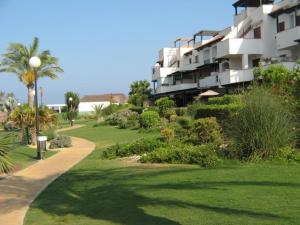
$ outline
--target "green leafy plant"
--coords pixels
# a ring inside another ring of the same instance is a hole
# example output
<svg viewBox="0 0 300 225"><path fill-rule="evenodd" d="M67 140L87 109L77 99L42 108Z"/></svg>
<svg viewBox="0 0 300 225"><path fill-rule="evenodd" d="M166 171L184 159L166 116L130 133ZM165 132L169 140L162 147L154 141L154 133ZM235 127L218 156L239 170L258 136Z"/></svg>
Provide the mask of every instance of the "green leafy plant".
<svg viewBox="0 0 300 225"><path fill-rule="evenodd" d="M279 153L279 149L292 145L295 141L295 125L293 116L290 111L288 106L280 96L272 94L270 90L262 87L256 87L244 96L243 101L244 107L242 107L234 121L233 128L233 135L236 145L239 150L240 158L248 159L252 160L261 159L265 160L275 158Z"/></svg>
<svg viewBox="0 0 300 225"><path fill-rule="evenodd" d="M78 110L80 101L79 96L77 93L72 92L69 92L65 93L65 102L66 106L64 118L69 121L71 126L73 126L74 122L74 121L78 116Z"/></svg>
<svg viewBox="0 0 300 225"><path fill-rule="evenodd" d="M129 102L130 103L135 106L142 107L146 107L148 103L149 99L151 93L150 84L147 80L142 80L140 81L135 81L130 85Z"/></svg>
<svg viewBox="0 0 300 225"><path fill-rule="evenodd" d="M175 133L173 129L167 128L162 128L160 131L161 136L165 141L165 142L169 143L174 139L175 135Z"/></svg>
<svg viewBox="0 0 300 225"><path fill-rule="evenodd" d="M172 115L176 114L175 110L171 108L175 107L175 102L168 97L164 97L155 101L155 104L158 108L159 113L161 117L169 118Z"/></svg>
<svg viewBox="0 0 300 225"><path fill-rule="evenodd" d="M1 136L0 139L0 174L9 172L12 168L12 164L8 156L9 151L10 151L12 146L11 144L12 140L11 136L7 135L5 136Z"/></svg>
<svg viewBox="0 0 300 225"><path fill-rule="evenodd" d="M158 113L154 111L149 111L142 113L140 116L140 125L141 127L146 129L153 128L158 126L160 122L160 118Z"/></svg>
<svg viewBox="0 0 300 225"><path fill-rule="evenodd" d="M59 136L54 139L50 142L50 146L49 147L50 149L54 149L67 148L72 147L72 141L70 137L66 136L62 136L64 135L60 136Z"/></svg>
<svg viewBox="0 0 300 225"><path fill-rule="evenodd" d="M202 143L200 144L209 143L215 143L220 144L222 140L221 130L220 126L217 121L216 118L212 117L208 117L210 118L206 118L195 120L192 127L192 131L196 138L195 139L197 143Z"/></svg>

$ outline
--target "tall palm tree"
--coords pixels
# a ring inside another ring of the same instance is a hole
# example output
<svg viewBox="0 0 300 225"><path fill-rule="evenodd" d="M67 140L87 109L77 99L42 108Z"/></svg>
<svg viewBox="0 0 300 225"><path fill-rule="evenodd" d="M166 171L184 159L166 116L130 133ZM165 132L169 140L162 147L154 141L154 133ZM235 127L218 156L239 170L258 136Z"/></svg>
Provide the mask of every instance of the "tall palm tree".
<svg viewBox="0 0 300 225"><path fill-rule="evenodd" d="M7 49L6 53L2 55L2 59L0 63L0 72L12 73L17 75L20 81L27 87L28 91L28 104L32 109L34 105L34 82L35 78L33 69L29 66L29 59L34 56L38 56L41 60L41 66L37 69L38 78L44 77L48 77L52 79L56 79L58 73L63 73L63 69L59 66L58 62L58 58L52 56L49 50L38 52L39 44L39 38L35 37L31 46L27 47L25 45L18 43L11 43Z"/></svg>

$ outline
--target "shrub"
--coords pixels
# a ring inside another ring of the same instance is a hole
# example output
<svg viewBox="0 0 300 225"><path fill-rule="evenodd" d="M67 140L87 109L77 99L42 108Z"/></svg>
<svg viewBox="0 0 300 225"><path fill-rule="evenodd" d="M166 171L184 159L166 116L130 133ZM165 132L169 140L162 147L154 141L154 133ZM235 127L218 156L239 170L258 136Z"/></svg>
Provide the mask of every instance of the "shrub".
<svg viewBox="0 0 300 225"><path fill-rule="evenodd" d="M160 132L161 135L164 140L168 143L172 140L174 139L175 135L174 130L169 128L162 128Z"/></svg>
<svg viewBox="0 0 300 225"><path fill-rule="evenodd" d="M208 100L208 104L211 105L226 105L235 103L239 103L241 100L241 95L224 95L226 96L219 97L209 98Z"/></svg>
<svg viewBox="0 0 300 225"><path fill-rule="evenodd" d="M203 144L206 143L221 143L221 129L216 119L217 118L211 117L209 118L199 119L193 122L192 131L196 138L196 142Z"/></svg>
<svg viewBox="0 0 300 225"><path fill-rule="evenodd" d="M179 108L175 108L176 115L179 116L186 116L188 111L187 112L187 108L181 108L183 107Z"/></svg>
<svg viewBox="0 0 300 225"><path fill-rule="evenodd" d="M289 108L281 98L281 97L272 94L268 89L262 88L255 88L243 97L244 107L239 111L239 115L235 120L233 128L234 128L233 136L235 140L235 144L239 150L239 157L247 159L262 159L264 160L273 158L279 154L279 149L292 145L295 141L294 129L295 125L293 118L290 112Z"/></svg>
<svg viewBox="0 0 300 225"><path fill-rule="evenodd" d="M155 105L158 107L159 113L161 117L169 118L170 116L175 114L175 111L171 110L175 105L175 102L168 97L164 97L155 101Z"/></svg>
<svg viewBox="0 0 300 225"><path fill-rule="evenodd" d="M105 158L110 159L114 159L118 157L126 157L136 155L141 155L147 153L149 153L160 147L167 146L164 142L157 138L152 138L150 139L141 139L132 143L128 144L121 144L123 145L118 144L111 147L104 151L102 156Z"/></svg>
<svg viewBox="0 0 300 225"><path fill-rule="evenodd" d="M108 117L107 116L106 122L110 125L114 126L118 126L120 129L133 128L137 127L138 125L138 121L139 117L138 113L134 112L130 110L126 110L128 111L124 111L116 113Z"/></svg>
<svg viewBox="0 0 300 225"><path fill-rule="evenodd" d="M158 126L160 122L160 118L158 113L154 111L149 111L142 113L140 116L140 126L143 128L147 129L151 128L156 127Z"/></svg>
<svg viewBox="0 0 300 225"><path fill-rule="evenodd" d="M46 136L47 136L48 141L50 141L56 138L57 136L57 135L56 131L54 127L51 127L41 133Z"/></svg>
<svg viewBox="0 0 300 225"><path fill-rule="evenodd" d="M177 121L177 115L171 115L169 119L170 122L172 123Z"/></svg>
<svg viewBox="0 0 300 225"><path fill-rule="evenodd" d="M50 144L49 148L51 149L68 148L72 146L72 142L70 137L66 136L59 136L57 137L50 142Z"/></svg>
<svg viewBox="0 0 300 225"><path fill-rule="evenodd" d="M142 114L144 111L144 107L134 106L135 107L131 107L130 110L139 114Z"/></svg>
<svg viewBox="0 0 300 225"><path fill-rule="evenodd" d="M199 165L203 167L214 167L218 164L219 160L214 150L215 147L212 145L203 145L199 146L185 145L169 145L168 147L160 148L156 150L149 154L142 156L141 161L143 163L159 163L182 164L195 164Z"/></svg>
<svg viewBox="0 0 300 225"><path fill-rule="evenodd" d="M193 121L190 117L179 117L177 118L177 122L182 128L186 129L190 129L192 127Z"/></svg>
<svg viewBox="0 0 300 225"><path fill-rule="evenodd" d="M197 104L193 109L192 115L195 119L211 117L216 117L218 120L223 121L229 120L236 115L242 106L239 104L233 103L235 104L221 105L213 105Z"/></svg>
<svg viewBox="0 0 300 225"><path fill-rule="evenodd" d="M9 121L5 123L3 127L4 130L7 131L17 131L18 129L18 128L14 122L10 121Z"/></svg>

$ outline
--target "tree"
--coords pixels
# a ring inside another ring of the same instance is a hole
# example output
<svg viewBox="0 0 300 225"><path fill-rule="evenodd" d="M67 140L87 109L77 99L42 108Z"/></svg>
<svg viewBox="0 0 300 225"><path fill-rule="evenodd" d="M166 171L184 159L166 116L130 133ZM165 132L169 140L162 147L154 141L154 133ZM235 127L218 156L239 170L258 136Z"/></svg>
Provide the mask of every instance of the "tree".
<svg viewBox="0 0 300 225"><path fill-rule="evenodd" d="M27 47L25 45L18 43L11 43L7 49L6 53L2 55L2 59L0 65L0 72L12 73L16 75L23 84L27 87L28 91L28 104L32 109L34 105L34 83L35 77L33 69L30 67L29 62L30 58L34 56L38 56L41 60L41 66L37 70L38 78L47 77L52 79L56 79L58 73L63 73L63 69L59 66L58 59L52 56L49 50L38 52L39 44L39 39L35 37L31 46Z"/></svg>
<svg viewBox="0 0 300 225"><path fill-rule="evenodd" d="M8 157L8 154L11 148L11 137L7 135L6 136L0 137L0 174L9 172L12 167L12 163L10 161Z"/></svg>
<svg viewBox="0 0 300 225"><path fill-rule="evenodd" d="M165 117L166 118L175 113L171 111L175 111L171 109L176 106L174 100L173 100L168 97L164 97L155 101L155 105L158 107L159 113L161 117Z"/></svg>
<svg viewBox="0 0 300 225"><path fill-rule="evenodd" d="M78 114L78 110L80 101L79 96L77 93L71 92L67 92L65 95L66 113L65 119L69 121L71 126L73 126L74 120L77 118Z"/></svg>
<svg viewBox="0 0 300 225"><path fill-rule="evenodd" d="M140 81L135 81L131 84L130 88L129 99L129 103L139 107L144 107L147 103L151 94L151 92L150 83L146 80L142 80Z"/></svg>
<svg viewBox="0 0 300 225"><path fill-rule="evenodd" d="M98 122L100 122L101 116L102 118L103 110L103 105L95 105L93 106L94 112L93 111L95 118L97 121Z"/></svg>
<svg viewBox="0 0 300 225"><path fill-rule="evenodd" d="M18 104L18 100L15 97L13 93L9 93L5 94L6 93L2 92L0 94L0 111L10 113L16 108Z"/></svg>

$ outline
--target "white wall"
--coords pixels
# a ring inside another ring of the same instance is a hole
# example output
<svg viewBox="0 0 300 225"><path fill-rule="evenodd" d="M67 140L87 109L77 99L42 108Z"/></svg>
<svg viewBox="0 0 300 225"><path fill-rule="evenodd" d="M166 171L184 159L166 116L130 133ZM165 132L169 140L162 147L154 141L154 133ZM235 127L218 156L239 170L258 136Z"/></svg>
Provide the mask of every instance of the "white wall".
<svg viewBox="0 0 300 225"><path fill-rule="evenodd" d="M110 102L84 102L79 104L79 113L93 112L94 110L94 106L97 105L97 106L102 105L104 109L110 105Z"/></svg>

